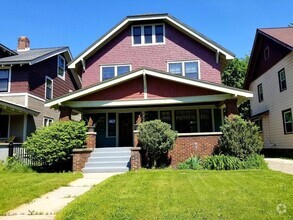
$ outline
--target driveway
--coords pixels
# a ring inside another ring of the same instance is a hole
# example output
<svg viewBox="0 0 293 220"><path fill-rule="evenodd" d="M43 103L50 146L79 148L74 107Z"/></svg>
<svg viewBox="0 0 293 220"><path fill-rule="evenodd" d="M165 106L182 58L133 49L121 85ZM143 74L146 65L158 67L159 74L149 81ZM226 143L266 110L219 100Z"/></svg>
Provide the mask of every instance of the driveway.
<svg viewBox="0 0 293 220"><path fill-rule="evenodd" d="M289 160L276 158L265 158L265 160L268 164L269 168L272 170L283 172L288 174L292 174L293 176L293 160Z"/></svg>

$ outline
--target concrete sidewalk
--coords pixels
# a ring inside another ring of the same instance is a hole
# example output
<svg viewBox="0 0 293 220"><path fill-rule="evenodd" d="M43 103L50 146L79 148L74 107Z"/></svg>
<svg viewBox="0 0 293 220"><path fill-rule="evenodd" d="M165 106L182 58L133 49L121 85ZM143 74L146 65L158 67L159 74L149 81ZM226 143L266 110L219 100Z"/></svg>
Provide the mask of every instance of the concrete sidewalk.
<svg viewBox="0 0 293 220"><path fill-rule="evenodd" d="M265 160L268 164L269 168L273 170L283 172L288 174L292 174L293 176L293 160L289 160L276 158L265 158Z"/></svg>
<svg viewBox="0 0 293 220"><path fill-rule="evenodd" d="M34 219L43 220L50 220L54 219L55 214L62 209L69 203L74 200L77 196L82 195L95 185L100 183L106 179L112 176L120 173L88 173L84 174L83 178L78 179L68 184L69 186L61 187L38 198L27 204L24 204L15 209L8 212L6 216L1 216L0 220L36 220Z"/></svg>

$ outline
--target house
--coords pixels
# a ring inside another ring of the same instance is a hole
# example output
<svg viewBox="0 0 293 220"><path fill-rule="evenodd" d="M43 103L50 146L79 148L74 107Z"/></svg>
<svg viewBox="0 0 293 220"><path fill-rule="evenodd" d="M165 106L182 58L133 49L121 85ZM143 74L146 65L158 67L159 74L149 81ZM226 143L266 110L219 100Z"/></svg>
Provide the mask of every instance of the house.
<svg viewBox="0 0 293 220"><path fill-rule="evenodd" d="M252 96L251 92L221 85L221 72L234 57L234 54L210 39L168 14L148 14L142 15L128 16L82 52L67 67L82 77L82 89L55 99L46 102L45 106L62 110L64 118L72 110L76 110L82 113L86 121L91 117L96 125L95 129L96 135L93 147L112 147L135 146L137 142L136 137L136 125L141 119L145 121L159 119L170 124L180 134L175 147L171 153L171 163L174 165L186 159L195 154L202 155L211 154L218 143L218 139L221 134L220 129L224 119L224 110L227 114L236 112L238 103Z"/></svg>
<svg viewBox="0 0 293 220"><path fill-rule="evenodd" d="M12 50L1 44L0 45L0 136L0 140L4 141L13 136L15 142L23 142L30 133L34 132L37 128L48 125L53 121L59 119L59 111L44 107L45 100L50 100L80 88L81 85L79 77L65 66L72 60L71 54L68 47L45 48L39 49L30 49L30 40L26 37L20 37L18 40L18 47L16 51Z"/></svg>
<svg viewBox="0 0 293 220"><path fill-rule="evenodd" d="M251 117L256 123L260 125L265 147L266 150L272 149L276 150L293 149L293 123L292 119L293 101L293 51L293 27L284 27L282 28L267 28L257 29L248 68L245 88L253 92L254 96L250 101L251 107Z"/></svg>

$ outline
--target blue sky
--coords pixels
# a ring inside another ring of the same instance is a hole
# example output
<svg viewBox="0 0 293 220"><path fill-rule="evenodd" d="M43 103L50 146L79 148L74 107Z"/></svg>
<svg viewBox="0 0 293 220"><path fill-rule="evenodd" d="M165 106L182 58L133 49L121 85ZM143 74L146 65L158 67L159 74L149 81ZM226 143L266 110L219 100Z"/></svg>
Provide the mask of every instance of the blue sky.
<svg viewBox="0 0 293 220"><path fill-rule="evenodd" d="M279 27L288 26L289 23L293 23L293 0L244 0L240 1L232 0L206 0L202 1L194 0L51 0L47 1L37 0L28 0L24 1L18 0L0 0L1 5L0 34L0 43L1 43L12 49L16 49L18 36L28 36L31 42L31 48L38 48L58 46L69 46L74 57L76 56L107 31L128 15L151 13L169 13L178 19L235 53L237 57L243 57L250 52L255 34L256 28L267 27Z"/></svg>

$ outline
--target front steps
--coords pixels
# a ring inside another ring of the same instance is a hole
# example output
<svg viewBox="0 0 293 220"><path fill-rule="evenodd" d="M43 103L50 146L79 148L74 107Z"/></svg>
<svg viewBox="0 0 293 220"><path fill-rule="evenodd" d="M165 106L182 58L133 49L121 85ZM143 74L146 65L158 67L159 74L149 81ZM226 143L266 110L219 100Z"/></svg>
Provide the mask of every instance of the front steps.
<svg viewBox="0 0 293 220"><path fill-rule="evenodd" d="M130 165L130 158L131 154L130 147L106 147L104 148L95 148L93 152L91 154L83 169L82 170L83 173L96 173L117 172L125 172L129 171Z"/></svg>

